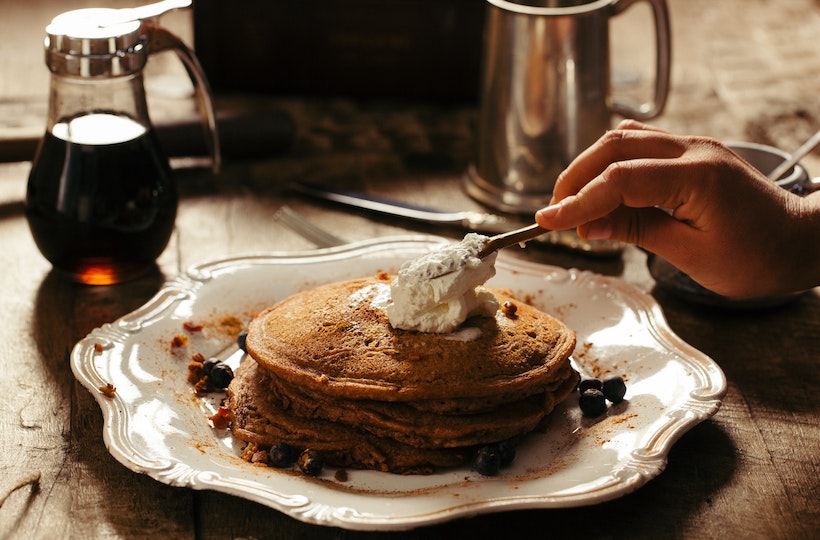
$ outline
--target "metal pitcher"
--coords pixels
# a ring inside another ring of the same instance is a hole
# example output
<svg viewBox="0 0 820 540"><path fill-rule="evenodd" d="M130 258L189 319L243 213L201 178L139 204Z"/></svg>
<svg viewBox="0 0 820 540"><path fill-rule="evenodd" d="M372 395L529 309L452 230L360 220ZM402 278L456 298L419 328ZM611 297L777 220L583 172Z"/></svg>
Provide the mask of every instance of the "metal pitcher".
<svg viewBox="0 0 820 540"><path fill-rule="evenodd" d="M667 99L670 71L670 37L668 11L665 0L523 0L516 2L501 0L486 0L488 8L484 42L477 152L465 181L467 193L480 202L506 212L531 213L549 203L556 176L583 150L610 128L614 114L646 121L661 113ZM609 20L640 1L647 1L652 8L656 37L656 69L653 100L636 107L620 103L610 93Z"/></svg>

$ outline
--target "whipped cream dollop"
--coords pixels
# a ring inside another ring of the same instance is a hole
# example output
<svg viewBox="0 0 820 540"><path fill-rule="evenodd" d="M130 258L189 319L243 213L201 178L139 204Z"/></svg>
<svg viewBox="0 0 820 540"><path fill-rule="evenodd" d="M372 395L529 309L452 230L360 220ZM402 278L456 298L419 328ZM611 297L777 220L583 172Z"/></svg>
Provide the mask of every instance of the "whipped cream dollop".
<svg viewBox="0 0 820 540"><path fill-rule="evenodd" d="M426 332L449 333L471 316L493 316L498 308L498 302L493 293L481 286L495 274L495 251L481 260L477 255L488 240L487 236L469 232L460 243L442 246L418 258L404 263L390 286L391 301L385 307L391 325L396 328Z"/></svg>

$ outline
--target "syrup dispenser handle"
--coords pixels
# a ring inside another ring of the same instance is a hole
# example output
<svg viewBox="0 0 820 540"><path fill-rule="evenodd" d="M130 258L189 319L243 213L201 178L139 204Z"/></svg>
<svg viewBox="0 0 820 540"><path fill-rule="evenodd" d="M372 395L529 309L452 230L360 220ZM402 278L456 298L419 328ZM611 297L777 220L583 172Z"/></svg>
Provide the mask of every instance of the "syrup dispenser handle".
<svg viewBox="0 0 820 540"><path fill-rule="evenodd" d="M216 123L216 116L210 87L200 63L189 47L180 39L168 31L152 22L143 19L142 24L144 33L148 36L148 54L169 50L174 51L183 63L194 85L199 110L206 136L206 141L212 160L212 167L215 174L219 172L221 165L221 155L219 138Z"/></svg>

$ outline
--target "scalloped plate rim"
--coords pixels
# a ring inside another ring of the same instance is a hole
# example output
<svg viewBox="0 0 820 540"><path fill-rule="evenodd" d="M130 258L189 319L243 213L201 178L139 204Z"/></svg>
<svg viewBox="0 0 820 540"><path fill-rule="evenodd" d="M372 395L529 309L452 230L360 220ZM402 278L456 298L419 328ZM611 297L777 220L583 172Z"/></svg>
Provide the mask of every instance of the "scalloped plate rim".
<svg viewBox="0 0 820 540"><path fill-rule="evenodd" d="M355 507L312 500L304 495L284 493L265 483L245 478L225 478L217 472L199 469L168 456L165 461L135 456L133 444L126 433L119 433L128 419L128 404L117 394L110 399L97 390L103 382L89 365L96 353L95 345L106 340L132 337L126 328L134 324L135 314L147 313L162 320L161 312L179 301L196 297L197 291L224 271L231 271L243 266L293 264L304 262L322 263L332 260L355 260L366 255L427 249L450 239L425 235L401 235L355 242L335 247L293 252L266 251L219 257L191 265L185 272L167 281L155 295L139 308L115 321L94 329L74 346L71 353L71 368L77 380L91 392L103 412L103 438L109 453L130 470L148 475L163 483L197 489L210 489L249 499L273 508L302 521L357 530L404 530L482 513L516 509L557 508L596 504L622 496L639 488L663 471L671 448L689 429L716 413L726 392L726 379L718 365L709 357L687 344L671 330L657 302L648 294L617 278L574 269L567 269L506 257L501 252L496 266L499 272L530 274L565 280L574 285L616 294L633 301L635 314L650 326L657 339L681 353L683 362L689 362L702 379L703 387L693 389L690 408L677 410L653 433L652 446L634 450L652 450L646 457L632 450L635 463L619 471L628 473L585 491L555 495L534 494L469 501L428 512L391 515L357 511Z"/></svg>

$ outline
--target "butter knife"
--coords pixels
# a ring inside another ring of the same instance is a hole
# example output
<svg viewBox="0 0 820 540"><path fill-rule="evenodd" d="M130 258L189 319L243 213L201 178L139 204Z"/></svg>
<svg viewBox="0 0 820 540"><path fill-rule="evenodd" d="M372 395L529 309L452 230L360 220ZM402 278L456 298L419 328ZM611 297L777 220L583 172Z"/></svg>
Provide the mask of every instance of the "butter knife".
<svg viewBox="0 0 820 540"><path fill-rule="evenodd" d="M445 211L411 205L388 199L377 198L359 193L330 190L326 188L299 182L290 183L290 190L306 196L368 211L374 213L401 218L411 221L432 225L453 227L468 231L490 234L504 233L528 225L525 221L489 213L470 211ZM591 241L580 238L573 229L563 231L549 231L537 238L533 242L566 248L586 254L606 257L620 255L623 249L623 243L608 241Z"/></svg>

